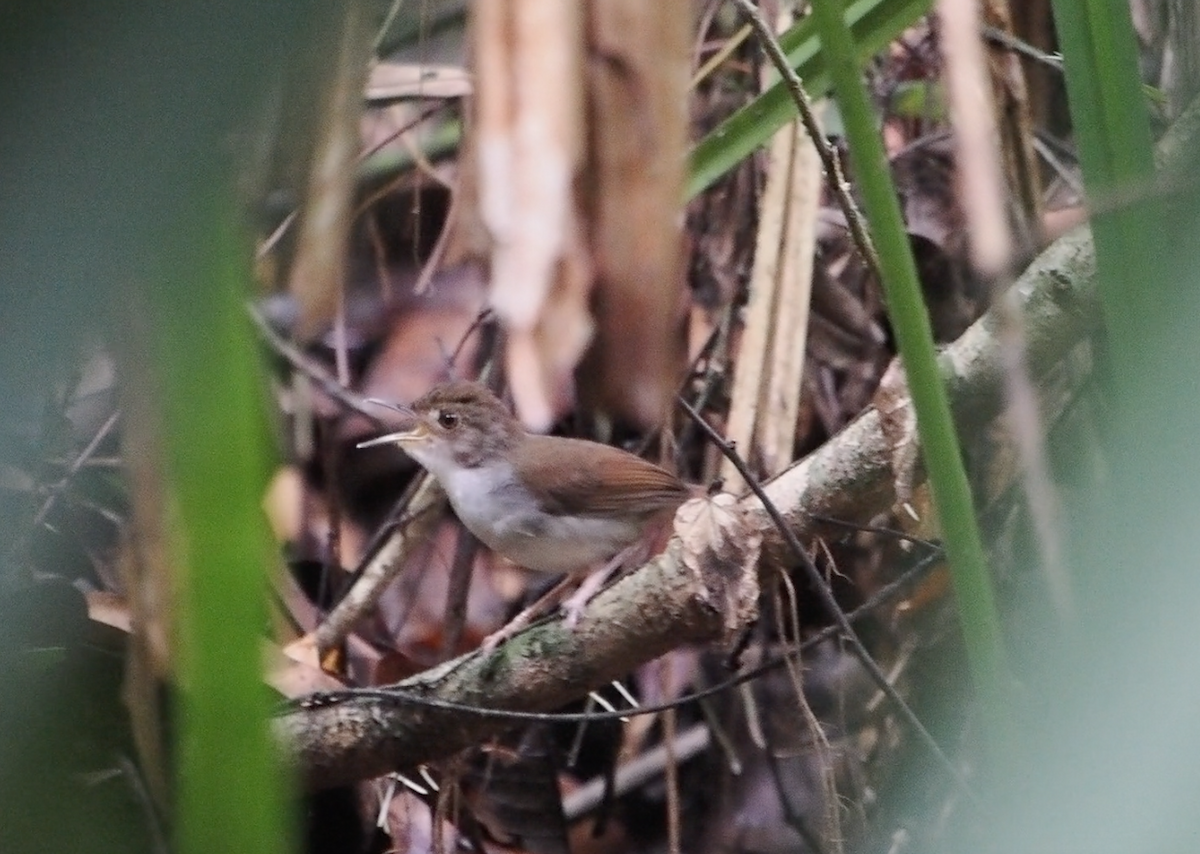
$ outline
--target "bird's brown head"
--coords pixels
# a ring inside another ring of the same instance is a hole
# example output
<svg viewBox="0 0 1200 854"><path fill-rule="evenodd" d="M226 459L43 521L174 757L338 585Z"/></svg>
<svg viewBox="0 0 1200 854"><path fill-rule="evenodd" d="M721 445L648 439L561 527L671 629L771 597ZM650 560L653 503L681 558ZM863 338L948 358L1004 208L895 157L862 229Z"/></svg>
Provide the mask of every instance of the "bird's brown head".
<svg viewBox="0 0 1200 854"><path fill-rule="evenodd" d="M476 468L506 454L524 435L522 427L499 399L483 385L467 381L452 381L435 387L405 408L385 403L403 413L404 417L397 431L359 444L359 448L383 444L396 444L437 476L449 464L461 468Z"/></svg>

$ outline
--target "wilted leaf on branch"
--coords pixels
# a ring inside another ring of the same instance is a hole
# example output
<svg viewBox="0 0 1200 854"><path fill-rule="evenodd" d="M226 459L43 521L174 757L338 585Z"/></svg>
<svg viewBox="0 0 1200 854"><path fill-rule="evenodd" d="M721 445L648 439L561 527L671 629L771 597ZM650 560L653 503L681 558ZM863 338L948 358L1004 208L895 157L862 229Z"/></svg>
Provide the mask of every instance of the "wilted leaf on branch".
<svg viewBox="0 0 1200 854"><path fill-rule="evenodd" d="M734 496L723 492L715 496L690 500L680 507L675 516L675 530L681 541L683 564L695 574L705 593L706 599L723 615L724 641L728 643L757 616L757 603L759 590L757 568L762 539L761 531L750 523L745 511Z"/></svg>

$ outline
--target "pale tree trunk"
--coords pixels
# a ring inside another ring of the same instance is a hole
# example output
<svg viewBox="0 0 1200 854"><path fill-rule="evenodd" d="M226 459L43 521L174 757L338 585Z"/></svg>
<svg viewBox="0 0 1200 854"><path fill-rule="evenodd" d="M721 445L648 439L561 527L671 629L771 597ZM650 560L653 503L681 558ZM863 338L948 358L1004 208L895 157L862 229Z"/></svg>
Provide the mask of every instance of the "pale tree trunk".
<svg viewBox="0 0 1200 854"><path fill-rule="evenodd" d="M490 275L490 301L507 333L506 362L509 384L519 416L530 428L545 429L574 403L576 370L591 409L648 427L661 423L682 375L684 298L682 233L691 12L690 0L480 0L472 5L472 45L476 92L462 191L468 248L486 261Z"/></svg>

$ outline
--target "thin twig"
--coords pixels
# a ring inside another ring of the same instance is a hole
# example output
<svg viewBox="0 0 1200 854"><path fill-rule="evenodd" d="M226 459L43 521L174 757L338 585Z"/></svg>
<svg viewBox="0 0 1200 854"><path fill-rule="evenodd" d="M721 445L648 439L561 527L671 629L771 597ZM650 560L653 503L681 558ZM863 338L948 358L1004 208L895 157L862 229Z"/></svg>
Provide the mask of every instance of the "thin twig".
<svg viewBox="0 0 1200 854"><path fill-rule="evenodd" d="M342 491L336 488L327 490L327 531L324 554L321 563L316 601L318 608L325 608L329 606L334 588L334 579L342 574L342 542L343 512ZM339 483L339 464L341 456L337 442L325 442L319 450L325 482L331 484ZM339 415L332 420L331 435L337 435L344 416Z"/></svg>
<svg viewBox="0 0 1200 854"><path fill-rule="evenodd" d="M495 320L495 315L490 307L486 307L481 310L461 337L457 345L447 359L448 367L452 368L462 353L472 334L481 331L485 325ZM493 361L493 355L489 353L477 373L478 382L485 383L490 375ZM487 348L484 344L485 350L494 348Z"/></svg>
<svg viewBox="0 0 1200 854"><path fill-rule="evenodd" d="M31 527L35 531L43 523L62 491L70 482L96 450L118 421L120 416L120 409L114 411L72 463L59 481L51 488L42 505L33 520Z"/></svg>
<svg viewBox="0 0 1200 854"><path fill-rule="evenodd" d="M1035 151L1053 171L1056 177L1063 181L1075 196L1081 199L1084 195L1084 189L1077 173L1064 162L1057 151L1043 139L1044 135L1040 133L1031 141ZM1048 133L1044 136L1053 139Z"/></svg>
<svg viewBox="0 0 1200 854"><path fill-rule="evenodd" d="M661 743L616 768L612 783L613 795L619 797L632 791L661 775L671 761L683 764L709 748L712 739L710 727L703 723L696 723L669 739L672 757L668 755L668 747ZM563 814L569 823L601 807L605 794L605 777L600 775L567 794L563 797Z"/></svg>
<svg viewBox="0 0 1200 854"><path fill-rule="evenodd" d="M157 806L147 790L142 774L135 763L123 752L118 754L117 762L120 772L142 812L150 840L150 849L157 854L168 854L171 850Z"/></svg>
<svg viewBox="0 0 1200 854"><path fill-rule="evenodd" d="M476 555L480 544L471 532L464 526L460 526L458 532L455 545L454 556L449 572L443 622L442 660L448 660L453 657L462 639L466 623L468 600Z"/></svg>
<svg viewBox="0 0 1200 854"><path fill-rule="evenodd" d="M798 559L819 599L845 636L853 652L867 670L872 679L893 703L903 717L955 781L974 799L974 795L963 775L894 687L865 647L819 570L766 492L742 458L707 421L680 396L677 401L698 426L736 468L760 502L785 542Z"/></svg>
<svg viewBox="0 0 1200 854"><path fill-rule="evenodd" d="M360 164L406 133L433 116L444 108L448 102L443 100L437 102L422 109L408 121L391 131L385 136L360 154L358 160Z"/></svg>
<svg viewBox="0 0 1200 854"><path fill-rule="evenodd" d="M814 521L854 531L892 538L899 541L918 545L935 552L945 551L939 543L913 536L901 530L889 527L856 522L840 519L826 515L806 511L805 515Z"/></svg>
<svg viewBox="0 0 1200 854"><path fill-rule="evenodd" d="M704 408L707 404L709 396L715 389L717 382L717 371L714 367L715 354L722 344L728 342L728 330L732 322L734 308L730 304L722 313L721 321L710 331L705 341L688 366L683 380L677 390L677 394L684 394L696 382L699 366L704 362L705 368L701 389L697 396L697 407ZM660 437L663 431L648 431L632 449L637 456L644 455L656 439ZM676 449L687 447L686 432L692 426L689 421L683 427L683 432L675 440ZM682 461L677 458L677 465Z"/></svg>
<svg viewBox="0 0 1200 854"><path fill-rule="evenodd" d="M277 333L271 326L269 322L255 305L247 305L247 311L263 339L295 369L312 379L331 397L347 408L364 416L377 426L381 426L385 423L378 413L378 409L371 406L365 398L346 388L328 371L303 353L300 349Z"/></svg>
<svg viewBox="0 0 1200 854"><path fill-rule="evenodd" d="M423 265L413 288L413 292L418 295L423 295L428 288L436 271L441 268L455 223L455 218L459 215L462 193L457 191L456 186L448 186L449 202L441 228L433 247Z"/></svg>
<svg viewBox="0 0 1200 854"><path fill-rule="evenodd" d="M372 43L372 55L376 57L382 44L397 16L404 1L405 0L393 0L383 21L377 31Z"/></svg>
<svg viewBox="0 0 1200 854"><path fill-rule="evenodd" d="M738 32L728 38L722 46L696 71L689 84L689 89L694 89L734 52L746 40L753 28L749 25L744 25Z"/></svg>
<svg viewBox="0 0 1200 854"><path fill-rule="evenodd" d="M784 669L789 678L803 718L811 734L811 745L817 760L816 773L820 780L821 804L824 815L822 823L823 839L831 845L834 854L840 854L844 851L842 827L840 822L839 803L833 752L821 722L813 711L806 695L801 670L794 661L789 661ZM782 598L777 587L773 596L777 623L781 629L785 626L797 638L801 632L798 598L794 583L786 572L779 572L779 579L788 599L788 608L785 615ZM772 749L767 752L773 763L777 760L777 752ZM782 790L778 793L782 803L790 801Z"/></svg>
<svg viewBox="0 0 1200 854"><path fill-rule="evenodd" d="M681 833L679 773L679 760L675 748L678 736L677 729L677 712L673 709L663 713L661 718L663 745L666 749L665 776L668 849L669 854L682 854ZM665 684L669 660L665 657L660 660L660 673Z"/></svg>
<svg viewBox="0 0 1200 854"><path fill-rule="evenodd" d="M780 758L774 750L765 750L764 754L780 806L784 823L795 831L801 838L807 847L817 854L826 854L821 838L811 827L793 800L792 794L794 787L784 780L780 766Z"/></svg>
<svg viewBox="0 0 1200 854"><path fill-rule="evenodd" d="M710 334L703 347L690 367L682 389L678 392L682 394L697 381L696 371L702 360L705 366L704 372L699 379L700 387L694 397L696 408L702 410L707 407L712 395L716 393L726 374L726 363L728 359L730 334L736 310L731 302L722 313L721 319ZM695 428L690 419L680 428L676 442L677 452L677 464L682 464L682 449L689 447Z"/></svg>
<svg viewBox="0 0 1200 854"><path fill-rule="evenodd" d="M839 158L827 141L815 117L810 100L801 80L790 64L773 31L751 0L733 0L754 29L764 50L780 75L796 107L804 127L819 155L829 184L847 221L853 242L876 279L883 282L879 260L862 215L852 197Z"/></svg>
<svg viewBox="0 0 1200 854"><path fill-rule="evenodd" d="M416 546L425 542L437 517L435 512L442 504L445 495L432 477L424 477L410 504L408 517L410 524L396 530L369 559L363 572L315 631L318 648L324 650L341 643L361 617L377 604L383 592L404 566L405 559Z"/></svg>
<svg viewBox="0 0 1200 854"><path fill-rule="evenodd" d="M1060 72L1064 69L1062 54L1045 52L1001 29L991 25L984 25L980 30L985 39Z"/></svg>
<svg viewBox="0 0 1200 854"><path fill-rule="evenodd" d="M294 208L285 216L271 233L261 244L256 251L255 258L260 261L268 256L291 227L298 216L299 208Z"/></svg>
<svg viewBox="0 0 1200 854"><path fill-rule="evenodd" d="M443 100L424 108L409 121L390 132L383 138L359 154L357 162L360 165L377 152L419 124L430 118L445 107L448 102ZM257 249L255 255L258 260L265 259L292 226L299 214L300 207L291 210ZM355 215L357 217L368 204L357 209ZM380 197L377 193L371 197L372 201Z"/></svg>

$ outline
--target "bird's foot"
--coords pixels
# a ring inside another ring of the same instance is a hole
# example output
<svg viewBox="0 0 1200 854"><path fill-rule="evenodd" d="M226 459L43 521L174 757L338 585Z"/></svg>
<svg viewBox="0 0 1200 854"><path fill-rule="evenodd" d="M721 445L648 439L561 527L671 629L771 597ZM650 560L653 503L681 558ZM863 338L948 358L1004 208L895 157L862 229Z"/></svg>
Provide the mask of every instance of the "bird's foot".
<svg viewBox="0 0 1200 854"><path fill-rule="evenodd" d="M528 626L532 620L533 614L522 620L524 612L495 632L491 633L482 640L480 647L484 654L490 653Z"/></svg>
<svg viewBox="0 0 1200 854"><path fill-rule="evenodd" d="M563 602L564 625L572 631L578 624L588 604L632 556L640 554L639 545L636 544L621 551L599 569L587 576L577 590Z"/></svg>
<svg viewBox="0 0 1200 854"><path fill-rule="evenodd" d="M576 580L577 576L569 574L538 599L515 616L511 621L495 632L484 638L481 648L484 653L488 653L526 628L537 618L547 613L550 607L560 601L566 591Z"/></svg>
<svg viewBox="0 0 1200 854"><path fill-rule="evenodd" d="M608 581L619 564L610 563L603 568L589 575L578 588L575 592L563 601L562 608L564 615L564 624L567 629L574 630L578 624L588 604Z"/></svg>

